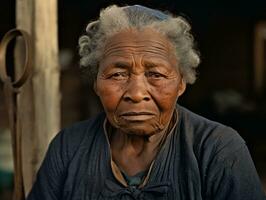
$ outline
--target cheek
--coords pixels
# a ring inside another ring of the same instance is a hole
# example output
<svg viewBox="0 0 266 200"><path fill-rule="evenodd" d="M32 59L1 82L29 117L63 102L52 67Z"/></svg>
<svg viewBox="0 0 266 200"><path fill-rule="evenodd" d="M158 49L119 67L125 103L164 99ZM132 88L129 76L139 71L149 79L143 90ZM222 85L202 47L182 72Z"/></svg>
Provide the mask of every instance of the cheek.
<svg viewBox="0 0 266 200"><path fill-rule="evenodd" d="M118 104L122 96L122 89L120 86L113 84L109 81L105 80L97 80L97 82L96 91L106 112L110 113L115 111Z"/></svg>
<svg viewBox="0 0 266 200"><path fill-rule="evenodd" d="M174 106L175 106L178 96L178 81L174 80L170 80L163 83L158 87L153 89L154 96L154 100L155 100L159 108L162 112L162 114L166 114L172 111Z"/></svg>

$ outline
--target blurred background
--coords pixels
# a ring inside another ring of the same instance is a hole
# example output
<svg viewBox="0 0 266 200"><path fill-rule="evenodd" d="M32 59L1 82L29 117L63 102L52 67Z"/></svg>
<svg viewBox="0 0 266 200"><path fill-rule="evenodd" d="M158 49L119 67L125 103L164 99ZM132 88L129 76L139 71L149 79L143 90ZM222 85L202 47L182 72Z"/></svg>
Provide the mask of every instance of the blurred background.
<svg viewBox="0 0 266 200"><path fill-rule="evenodd" d="M236 129L245 140L253 158L257 170L266 190L266 26L262 26L266 21L266 0L248 0L240 2L234 1L217 1L175 0L109 1L99 0L95 1L83 0L58 0L59 42L59 54L61 69L61 127L69 126L72 122L83 120L100 112L102 108L89 83L82 81L79 69L79 60L77 43L79 36L83 34L87 23L91 20L96 19L101 8L113 4L124 5L139 4L163 10L168 10L175 14L184 16L192 25L192 31L197 43L197 47L201 53L202 62L199 67L198 78L195 84L188 87L185 93L180 99L179 103L189 109L210 119L223 123ZM0 81L0 200L6 200L11 199L11 193L13 185L12 160L10 132L8 126L7 113L3 95L3 85ZM1 0L0 7L0 40L8 30L15 27L15 0ZM256 83L258 73L256 63L261 62L256 59L262 59L264 71L259 72L263 78L259 88ZM258 39L262 44L262 49L257 46ZM258 58L257 54L264 55ZM263 35L259 39L258 35Z"/></svg>

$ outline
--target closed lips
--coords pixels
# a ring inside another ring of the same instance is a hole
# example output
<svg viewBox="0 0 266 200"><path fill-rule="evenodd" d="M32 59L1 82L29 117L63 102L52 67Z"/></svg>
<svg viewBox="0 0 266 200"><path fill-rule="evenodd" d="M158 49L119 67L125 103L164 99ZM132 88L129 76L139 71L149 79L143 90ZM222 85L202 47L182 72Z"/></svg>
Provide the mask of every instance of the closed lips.
<svg viewBox="0 0 266 200"><path fill-rule="evenodd" d="M125 118L123 119L134 121L138 121L147 120L153 117L156 114L149 112L127 112L122 114L121 113L120 117Z"/></svg>
<svg viewBox="0 0 266 200"><path fill-rule="evenodd" d="M122 116L129 116L144 115L154 115L154 113L148 112L126 112L119 115Z"/></svg>

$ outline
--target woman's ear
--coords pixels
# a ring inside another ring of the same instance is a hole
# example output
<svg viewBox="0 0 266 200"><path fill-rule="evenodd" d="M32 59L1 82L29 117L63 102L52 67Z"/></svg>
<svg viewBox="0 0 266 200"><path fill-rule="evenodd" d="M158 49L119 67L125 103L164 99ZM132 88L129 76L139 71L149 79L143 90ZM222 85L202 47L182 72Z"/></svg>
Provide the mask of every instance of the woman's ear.
<svg viewBox="0 0 266 200"><path fill-rule="evenodd" d="M179 84L178 91L178 97L182 95L185 91L186 87L186 83L183 78L182 78Z"/></svg>

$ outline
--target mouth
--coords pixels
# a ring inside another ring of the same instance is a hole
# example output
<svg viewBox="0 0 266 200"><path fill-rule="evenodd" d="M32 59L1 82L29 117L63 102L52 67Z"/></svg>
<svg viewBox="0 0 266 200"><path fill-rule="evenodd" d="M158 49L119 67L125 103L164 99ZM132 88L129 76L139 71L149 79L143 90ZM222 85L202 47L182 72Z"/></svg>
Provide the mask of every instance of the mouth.
<svg viewBox="0 0 266 200"><path fill-rule="evenodd" d="M155 114L150 112L126 112L124 113L123 113L120 115L119 116L124 119L130 121L143 121L148 120L154 117Z"/></svg>

